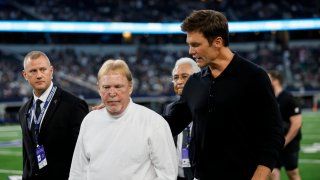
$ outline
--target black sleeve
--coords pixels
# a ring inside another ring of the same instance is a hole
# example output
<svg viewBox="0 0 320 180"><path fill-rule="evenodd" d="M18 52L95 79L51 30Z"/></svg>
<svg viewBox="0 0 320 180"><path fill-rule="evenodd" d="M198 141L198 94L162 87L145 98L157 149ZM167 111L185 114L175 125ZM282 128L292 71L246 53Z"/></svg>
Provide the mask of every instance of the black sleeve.
<svg viewBox="0 0 320 180"><path fill-rule="evenodd" d="M268 166L271 170L274 166L275 162L279 155L279 152L283 149L284 143L284 136L280 112L271 84L270 80L267 74L262 71L257 75L255 86L255 92L257 92L254 97L259 103L259 109L255 109L258 111L260 110L259 123L256 129L258 129L257 133L257 137L258 159L258 164Z"/></svg>
<svg viewBox="0 0 320 180"><path fill-rule="evenodd" d="M83 100L78 99L80 100L76 101L75 102L73 108L74 115L73 113L72 118L71 131L72 135L72 142L75 146L79 133L81 124L85 116L88 114L89 110L87 103Z"/></svg>
<svg viewBox="0 0 320 180"><path fill-rule="evenodd" d="M183 99L184 98L180 98L180 99L170 104L165 107L162 115L167 121L171 129L173 136L177 136L180 132L182 132L184 128L186 128L191 121L192 121L192 117L189 109L186 103Z"/></svg>

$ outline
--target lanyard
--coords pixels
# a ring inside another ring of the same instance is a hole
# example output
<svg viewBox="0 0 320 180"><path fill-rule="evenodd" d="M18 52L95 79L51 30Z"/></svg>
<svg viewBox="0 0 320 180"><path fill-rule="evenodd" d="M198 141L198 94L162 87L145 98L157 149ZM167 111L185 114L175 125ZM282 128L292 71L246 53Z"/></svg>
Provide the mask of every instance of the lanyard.
<svg viewBox="0 0 320 180"><path fill-rule="evenodd" d="M183 147L188 147L191 141L191 137L192 123L190 123L183 131L183 133L187 133L186 134L185 138L184 136L183 139L186 138L185 140L182 140L182 147L185 148Z"/></svg>
<svg viewBox="0 0 320 180"><path fill-rule="evenodd" d="M41 122L43 118L44 114L44 113L48 107L48 106L52 99L54 95L57 88L55 85L51 90L48 96L42 109L41 108L41 112L38 118L36 118L35 113L35 109L34 111L36 104L35 100L34 102L31 110L32 114L32 118L34 122L35 126L35 130L36 138L35 140L37 145L38 145L38 136ZM32 124L32 123L33 122L29 123Z"/></svg>
<svg viewBox="0 0 320 180"><path fill-rule="evenodd" d="M187 127L188 132L187 136L188 140L188 144L190 144L191 140L191 135L192 125L194 124L190 123Z"/></svg>

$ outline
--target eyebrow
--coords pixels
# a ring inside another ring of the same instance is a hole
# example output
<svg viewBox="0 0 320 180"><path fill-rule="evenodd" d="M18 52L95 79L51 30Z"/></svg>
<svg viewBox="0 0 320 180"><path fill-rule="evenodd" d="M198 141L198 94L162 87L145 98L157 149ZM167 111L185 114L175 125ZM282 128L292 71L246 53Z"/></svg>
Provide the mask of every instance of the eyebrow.
<svg viewBox="0 0 320 180"><path fill-rule="evenodd" d="M180 75L191 75L188 73L183 73ZM178 76L180 74L174 74L174 76Z"/></svg>

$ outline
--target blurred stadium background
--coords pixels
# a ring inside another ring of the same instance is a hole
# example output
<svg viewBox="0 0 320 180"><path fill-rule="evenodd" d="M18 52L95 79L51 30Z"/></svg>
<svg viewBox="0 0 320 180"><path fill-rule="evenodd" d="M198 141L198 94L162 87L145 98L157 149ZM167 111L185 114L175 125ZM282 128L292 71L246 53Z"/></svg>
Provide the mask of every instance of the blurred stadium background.
<svg viewBox="0 0 320 180"><path fill-rule="evenodd" d="M134 76L135 88L133 95L134 101L160 112L164 104L172 100L174 96L171 85L171 70L176 60L181 57L188 56L188 48L185 42L185 35L179 31L179 24L192 10L203 9L214 9L223 12L231 23L230 32L231 49L238 52L266 69L277 69L282 71L287 81L286 87L301 101L305 115L303 132L306 136L303 142L308 151L301 153L303 179L320 179L320 132L320 115L318 109L320 102L320 0L301 1L297 0L259 0L255 1L243 0L172 0L168 1L156 0L49 0L45 1L37 0L0 0L0 175L0 179L6 179L7 175L21 174L21 150L20 131L17 120L17 111L33 92L21 75L23 58L26 53L32 50L41 50L47 53L55 69L54 82L69 91L83 98L92 106L100 102L95 86L97 70L107 58L122 58L129 64ZM50 23L64 23L50 30ZM108 23L126 22L131 24L124 26ZM75 24L85 28L80 31L72 26ZM171 22L176 27L171 30ZM49 23L40 25L36 22ZM296 28L288 28L288 24ZM113 28L118 31L108 31ZM265 25L254 24L261 22ZM245 23L240 26L236 23ZM18 23L30 23L22 25Z"/></svg>

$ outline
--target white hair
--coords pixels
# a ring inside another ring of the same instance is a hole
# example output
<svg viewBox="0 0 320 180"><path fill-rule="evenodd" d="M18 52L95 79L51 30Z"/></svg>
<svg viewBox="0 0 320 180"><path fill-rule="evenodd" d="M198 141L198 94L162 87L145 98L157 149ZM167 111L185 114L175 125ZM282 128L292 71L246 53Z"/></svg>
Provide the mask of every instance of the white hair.
<svg viewBox="0 0 320 180"><path fill-rule="evenodd" d="M173 74L173 73L177 66L181 65L182 64L189 64L192 68L193 73L196 73L201 71L201 70L198 66L196 62L192 59L187 57L183 57L183 58L178 59L175 64L175 66L172 71L172 76Z"/></svg>

